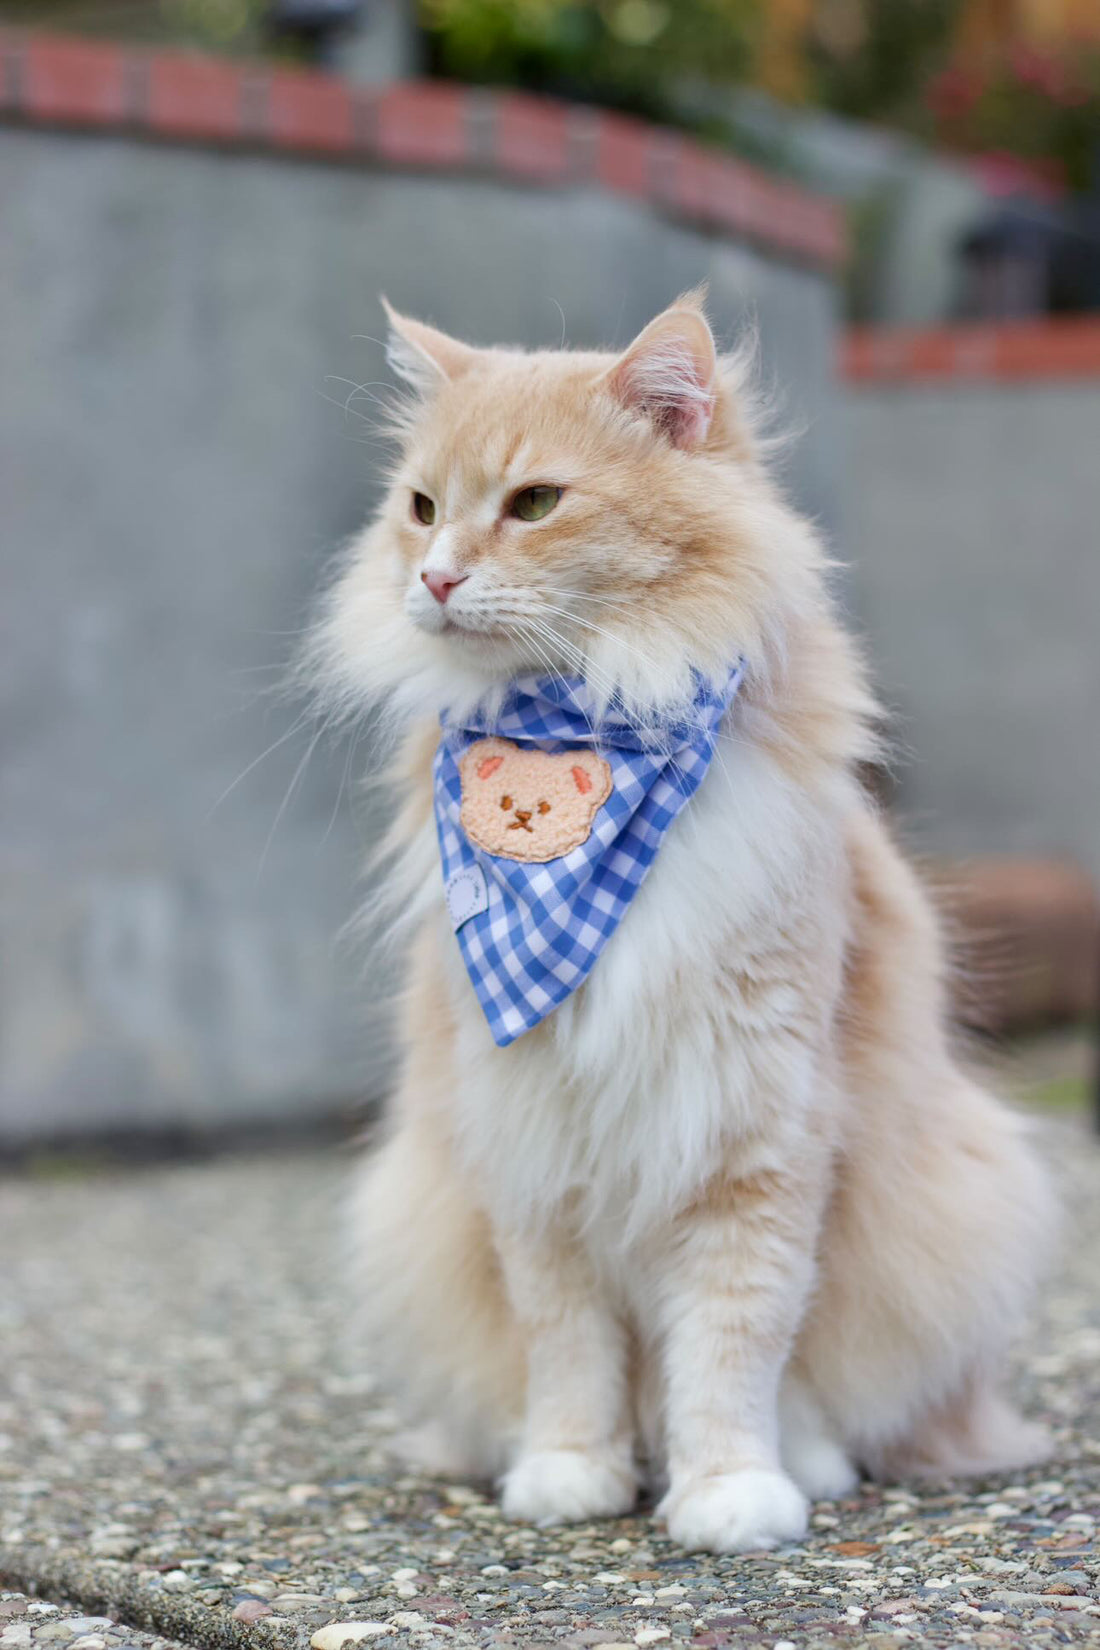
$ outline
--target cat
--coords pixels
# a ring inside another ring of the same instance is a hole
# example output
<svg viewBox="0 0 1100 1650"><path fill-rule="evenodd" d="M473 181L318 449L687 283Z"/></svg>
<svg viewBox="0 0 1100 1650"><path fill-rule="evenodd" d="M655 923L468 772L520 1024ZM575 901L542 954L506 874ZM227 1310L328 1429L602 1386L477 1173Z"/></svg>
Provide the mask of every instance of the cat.
<svg viewBox="0 0 1100 1650"><path fill-rule="evenodd" d="M859 651L834 612L819 535L785 500L766 461L745 352L719 358L700 293L685 294L619 354L475 348L388 308L391 363L409 391L397 414L398 458L375 521L354 543L324 599L309 664L329 709L353 716L381 702L381 765L397 796L379 893L409 944L400 1022L403 1067L380 1143L362 1161L351 1211L373 1363L413 1425L408 1450L430 1471L499 1477L504 1514L540 1525L626 1513L646 1487L675 1543L726 1554L798 1540L814 1499L844 1497L863 1475L989 1471L1040 1459L1045 1439L999 1392L1006 1348L1027 1309L1055 1221L1055 1204L1025 1124L960 1070L949 1047L942 947L931 905L860 777L880 755L881 717ZM533 1027L503 1048L491 1036L447 910L432 798L440 713L487 733L465 756L463 822L479 852L457 921L485 895L483 869L542 878L585 854L615 798L591 754L538 755L499 736L494 719L519 679L571 682L638 725L686 713L701 682L721 680L737 660L743 673L705 777L661 839L648 872L588 976Z"/></svg>

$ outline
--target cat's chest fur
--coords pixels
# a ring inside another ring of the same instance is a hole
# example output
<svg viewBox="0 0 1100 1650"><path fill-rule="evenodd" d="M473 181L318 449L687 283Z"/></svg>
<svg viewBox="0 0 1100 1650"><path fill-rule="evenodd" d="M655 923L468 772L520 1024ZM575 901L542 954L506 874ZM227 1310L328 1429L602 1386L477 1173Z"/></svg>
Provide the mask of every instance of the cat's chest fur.
<svg viewBox="0 0 1100 1650"><path fill-rule="evenodd" d="M789 1124L810 1102L804 1019L810 979L819 1004L839 983L840 908L838 820L815 807L770 758L750 745L725 740L709 776L668 834L646 881L587 981L548 1020L503 1050L493 1045L450 931L439 933L458 1031L456 1084L451 1109L455 1144L500 1219L525 1223L569 1205L589 1224L603 1224L627 1236L675 1207L702 1184L719 1146L740 1136L750 1151L776 1120L768 1114L782 1095Z"/></svg>

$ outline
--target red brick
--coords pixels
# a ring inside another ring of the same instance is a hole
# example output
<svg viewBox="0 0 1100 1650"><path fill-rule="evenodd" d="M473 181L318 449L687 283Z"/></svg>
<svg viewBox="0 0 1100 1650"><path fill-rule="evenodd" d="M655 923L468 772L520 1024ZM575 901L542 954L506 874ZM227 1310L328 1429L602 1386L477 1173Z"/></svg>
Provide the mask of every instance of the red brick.
<svg viewBox="0 0 1100 1650"><path fill-rule="evenodd" d="M495 163L503 171L544 181L556 181L565 177L568 169L568 107L550 100L511 93L500 98L497 102L494 154Z"/></svg>
<svg viewBox="0 0 1100 1650"><path fill-rule="evenodd" d="M597 117L595 170L597 179L605 187L616 192L642 197L648 195L653 188L652 166L654 143L654 130L641 122L612 114L601 114Z"/></svg>
<svg viewBox="0 0 1100 1650"><path fill-rule="evenodd" d="M712 221L742 234L755 232L757 212L756 178L751 168L733 158L710 152L703 162L703 182L706 216Z"/></svg>
<svg viewBox="0 0 1100 1650"><path fill-rule="evenodd" d="M467 95L464 89L452 85L414 82L394 85L379 96L375 111L374 147L381 158L400 163L416 165L455 165L469 158L469 139L467 129Z"/></svg>
<svg viewBox="0 0 1100 1650"><path fill-rule="evenodd" d="M1100 321L1094 318L1056 320L1035 325L1006 326L997 330L997 370L1003 377L1022 378L1038 376L1100 376Z"/></svg>
<svg viewBox="0 0 1100 1650"><path fill-rule="evenodd" d="M166 136L228 141L238 140L244 135L243 108L244 68L223 59L182 52L156 52L148 60L147 121L152 131Z"/></svg>
<svg viewBox="0 0 1100 1650"><path fill-rule="evenodd" d="M123 48L117 45L32 33L25 38L22 69L22 108L29 118L67 123L92 124L114 124L127 119L127 55Z"/></svg>
<svg viewBox="0 0 1100 1650"><path fill-rule="evenodd" d="M673 155L672 166L671 205L689 217L707 217L710 194L709 166L707 153L694 144L682 141Z"/></svg>
<svg viewBox="0 0 1100 1650"><path fill-rule="evenodd" d="M852 381L998 378L1012 380L1059 377L1100 377L1100 319L1079 318L922 329L888 328L852 329L842 349L841 372Z"/></svg>
<svg viewBox="0 0 1100 1650"><path fill-rule="evenodd" d="M267 135L274 144L285 147L341 153L354 148L354 107L352 90L348 83L332 75L277 69L271 74L267 89Z"/></svg>

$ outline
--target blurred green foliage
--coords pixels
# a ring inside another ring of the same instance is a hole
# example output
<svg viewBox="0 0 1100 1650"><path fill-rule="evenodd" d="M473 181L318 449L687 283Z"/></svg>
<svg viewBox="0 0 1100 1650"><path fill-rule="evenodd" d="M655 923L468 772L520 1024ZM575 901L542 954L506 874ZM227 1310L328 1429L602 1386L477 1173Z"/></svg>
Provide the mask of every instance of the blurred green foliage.
<svg viewBox="0 0 1100 1650"><path fill-rule="evenodd" d="M36 26L111 38L124 38L141 42L169 42L218 51L257 52L268 48L264 24L269 0L0 0L0 21L24 27Z"/></svg>
<svg viewBox="0 0 1100 1650"><path fill-rule="evenodd" d="M432 67L439 73L470 81L506 84L602 103L660 119L675 116L675 83L687 76L732 83L749 75L759 39L766 0L423 0L420 10L429 45Z"/></svg>
<svg viewBox="0 0 1100 1650"><path fill-rule="evenodd" d="M810 100L856 118L909 125L920 121L924 111L924 92L930 78L945 66L964 8L964 0L868 0L865 4L816 5L806 36Z"/></svg>

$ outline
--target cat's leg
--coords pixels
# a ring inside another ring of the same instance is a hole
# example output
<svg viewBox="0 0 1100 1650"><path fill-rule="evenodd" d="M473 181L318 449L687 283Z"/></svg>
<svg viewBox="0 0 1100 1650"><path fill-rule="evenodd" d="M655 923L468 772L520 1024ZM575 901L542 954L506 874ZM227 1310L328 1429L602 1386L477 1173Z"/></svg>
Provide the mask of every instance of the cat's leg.
<svg viewBox="0 0 1100 1650"><path fill-rule="evenodd" d="M620 1514L633 1507L637 1489L627 1378L627 1342L623 1325L603 1295L589 1261L579 1244L563 1233L536 1236L498 1235L512 1308L525 1345L527 1366L526 1411L519 1451L502 1484L502 1507L509 1518L545 1525Z"/></svg>
<svg viewBox="0 0 1100 1650"><path fill-rule="evenodd" d="M724 1178L678 1220L658 1264L657 1289L664 1356L669 1489L660 1507L672 1538L687 1548L724 1553L758 1550L801 1538L807 1526L808 1501L781 1463L778 1414L779 1385L811 1281L820 1199L814 1177L772 1168L740 1178Z"/></svg>
<svg viewBox="0 0 1100 1650"><path fill-rule="evenodd" d="M811 1501L837 1499L850 1493L859 1483L860 1473L844 1446L838 1430L828 1417L806 1380L789 1367L782 1383L779 1405L781 1458L785 1469Z"/></svg>

